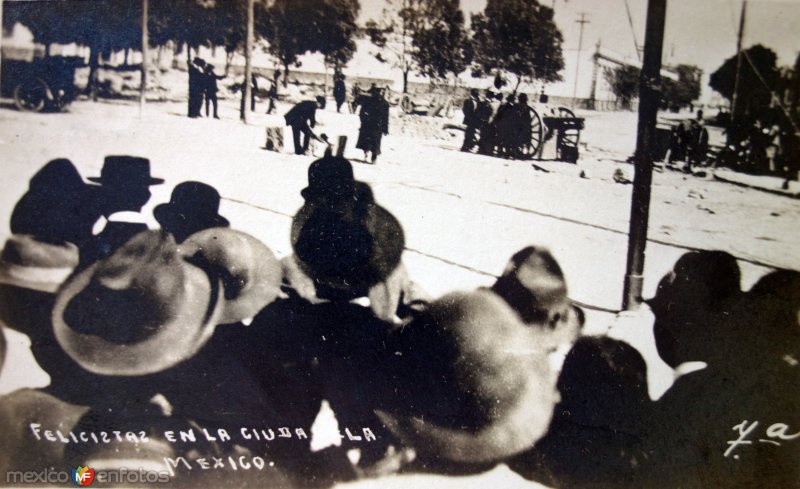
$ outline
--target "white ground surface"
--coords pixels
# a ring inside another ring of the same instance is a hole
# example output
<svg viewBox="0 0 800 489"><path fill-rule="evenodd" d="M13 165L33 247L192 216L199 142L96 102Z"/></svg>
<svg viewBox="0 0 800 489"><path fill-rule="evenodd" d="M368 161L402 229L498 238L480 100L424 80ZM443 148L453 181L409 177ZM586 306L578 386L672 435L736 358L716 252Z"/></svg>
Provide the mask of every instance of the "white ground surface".
<svg viewBox="0 0 800 489"><path fill-rule="evenodd" d="M614 183L611 177L617 167L633 176L632 168L624 162L635 146L636 115L632 113L585 113L586 127L581 139L581 158L578 165L554 162L536 163L549 172L533 170L530 162L505 160L458 152L463 132L440 130L446 120L429 118L400 119L394 114L377 166L358 162L364 157L354 147L358 125L357 116L337 113L330 107L318 115L318 131L327 133L333 142L339 134L349 136L347 156L354 159L356 177L372 184L377 200L397 216L406 230L407 250L404 258L413 278L434 295L490 284L512 253L531 243L549 246L566 273L571 297L600 311L589 310L588 332L606 333L614 324L613 333L638 346L648 359L656 397L671 383L670 372L654 357L646 314L614 319L620 306L625 265L631 186ZM150 157L153 175L165 178L167 183L152 188L153 197L143 212L149 215L155 205L168 201L173 186L185 180L198 180L214 185L224 198L221 213L230 219L233 227L251 233L269 245L279 256L289 253L289 223L302 201L299 192L306 184L307 167L314 158L291 155L291 133L283 153L264 151L264 126L284 126L281 115L263 116L264 103L246 126L240 123L234 101L223 101L221 120L185 118L185 104L169 103L147 105L141 118L135 104L77 102L65 114L26 114L0 107L0 153L4 162L0 176L0 219L7 219L34 172L53 157L69 157L85 177L98 175L106 154L130 154ZM655 174L645 272L645 296L651 296L658 281L687 249L722 249L740 258L745 290L773 267L800 269L799 227L800 201L710 180L666 172ZM39 386L47 384L47 375L33 370L25 353L25 338L9 332L10 352L0 379L0 394L24 385ZM486 487L484 479L410 478L383 482L419 486ZM486 475L504 487L532 486L502 466ZM289 107L281 105L277 113L282 114ZM398 133L400 126L413 136Z"/></svg>

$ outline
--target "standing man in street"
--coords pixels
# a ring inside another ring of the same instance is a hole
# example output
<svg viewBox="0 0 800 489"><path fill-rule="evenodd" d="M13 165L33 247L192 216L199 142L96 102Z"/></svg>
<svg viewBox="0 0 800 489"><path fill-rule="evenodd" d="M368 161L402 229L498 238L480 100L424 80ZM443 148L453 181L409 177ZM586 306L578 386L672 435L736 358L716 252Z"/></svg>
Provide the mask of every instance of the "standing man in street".
<svg viewBox="0 0 800 489"><path fill-rule="evenodd" d="M478 90L474 88L470 90L470 97L464 101L462 108L464 117L463 122L465 126L465 134L464 141L461 148L461 151L469 152L476 145L476 131L480 123L478 116L478 112L479 94Z"/></svg>
<svg viewBox="0 0 800 489"><path fill-rule="evenodd" d="M206 79L204 72L205 66L205 62L202 58L196 57L193 61L189 62L188 67L189 82L188 83L188 117L193 118L201 117L201 109L205 93Z"/></svg>
<svg viewBox="0 0 800 489"><path fill-rule="evenodd" d="M227 76L227 73L223 75L217 75L214 71L214 65L207 63L204 70L205 78L205 114L208 118L210 114L210 108L213 108L213 116L215 119L219 119L218 112L218 100L217 96L218 90L217 81L223 79Z"/></svg>
<svg viewBox="0 0 800 489"><path fill-rule="evenodd" d="M315 116L317 108L325 108L325 98L321 96L317 96L315 101L307 100L298 103L284 115L286 125L292 127L295 154L301 155L307 153L310 137L322 142L325 142L313 133L312 129L316 124ZM301 145L301 133L304 137Z"/></svg>
<svg viewBox="0 0 800 489"><path fill-rule="evenodd" d="M382 136L388 134L389 112L389 105L379 88L374 86L370 90L370 96L364 99L361 105L360 117L361 123L356 147L364 151L365 158L374 163L381 151L381 144Z"/></svg>
<svg viewBox="0 0 800 489"><path fill-rule="evenodd" d="M339 113L342 105L343 105L346 99L346 88L344 80L344 75L341 73L337 73L334 77L333 92L334 98L336 102L336 107L337 113Z"/></svg>

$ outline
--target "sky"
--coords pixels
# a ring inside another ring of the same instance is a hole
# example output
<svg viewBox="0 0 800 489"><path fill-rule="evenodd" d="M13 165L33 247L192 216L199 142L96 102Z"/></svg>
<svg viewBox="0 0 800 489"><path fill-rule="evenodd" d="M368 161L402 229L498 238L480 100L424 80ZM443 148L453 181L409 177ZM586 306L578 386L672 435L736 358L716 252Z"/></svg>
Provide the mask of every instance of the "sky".
<svg viewBox="0 0 800 489"><path fill-rule="evenodd" d="M667 14L664 44L664 62L671 64L685 63L699 66L707 74L717 69L725 59L735 54L741 0L667 0ZM564 36L564 57L577 55L580 27L576 21L581 13L585 13L589 23L584 25L582 49L592 50L599 40L605 49L609 49L624 57L635 59L634 35L639 45L643 45L647 0L627 0L634 28L632 32L626 12L626 0L541 0L547 5L555 5L555 19ZM761 43L777 52L779 65L793 65L800 49L800 0L748 0L747 6L746 26L743 47ZM386 0L362 0L361 20L379 17ZM461 0L462 9L467 13L484 10L486 0Z"/></svg>

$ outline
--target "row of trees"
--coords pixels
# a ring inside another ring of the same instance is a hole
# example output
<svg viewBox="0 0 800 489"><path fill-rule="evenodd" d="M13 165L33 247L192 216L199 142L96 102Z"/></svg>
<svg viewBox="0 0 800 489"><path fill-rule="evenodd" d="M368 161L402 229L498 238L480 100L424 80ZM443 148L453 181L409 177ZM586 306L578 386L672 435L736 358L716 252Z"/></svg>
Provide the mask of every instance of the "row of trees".
<svg viewBox="0 0 800 489"><path fill-rule="evenodd" d="M794 67L781 69L777 64L777 54L769 48L758 44L742 51L741 57L735 55L728 58L710 75L709 86L732 103L736 91L738 116L747 119L757 118L775 105L775 101L790 97L788 105L792 106L792 117L798 118L795 113L797 95L800 91L800 54L797 59ZM688 106L700 96L702 71L695 66L682 64L672 68L678 76L678 80L662 79L662 108L667 109L677 109ZM605 76L611 88L623 107L629 107L632 100L638 96L639 68L629 65L625 65L606 71ZM738 88L737 85L737 65L738 67ZM783 75L788 72L791 76Z"/></svg>
<svg viewBox="0 0 800 489"><path fill-rule="evenodd" d="M487 0L484 12L472 15L470 29L466 28L464 15L459 6L459 0L387 0L387 5L380 19L367 21L365 32L375 46L380 49L374 54L379 61L389 63L403 72L403 92L407 91L409 73L414 72L432 79L445 79L456 76L470 68L473 76L492 76L503 78L510 74L516 78L516 89L522 81L554 82L562 79L560 73L564 66L562 50L563 36L554 21L552 8L542 5L535 0Z"/></svg>
<svg viewBox="0 0 800 489"><path fill-rule="evenodd" d="M474 75L515 76L517 85L525 80L558 81L563 68L562 35L553 20L553 10L533 0L488 0L484 12L473 16L468 30L459 0L388 0L382 17L368 21L363 29L356 24L360 8L359 0L255 0L255 36L266 41L267 48L287 73L303 53L320 53L337 72L353 58L356 36L366 35L379 50L375 55L379 61L390 63L402 71L405 92L410 72L438 80L454 77L471 67ZM55 2L9 1L4 23L7 28L18 22L30 28L36 41L45 45L76 43L90 48L91 84L101 53L140 48L142 8L141 0L64 0ZM243 47L245 36L247 0L150 0L148 23L150 45L163 46L169 42L193 48L205 45L222 46L230 56Z"/></svg>
<svg viewBox="0 0 800 489"><path fill-rule="evenodd" d="M671 69L677 76L677 81L670 78L662 78L662 87L661 108L676 111L690 105L700 97L702 70L695 66L684 64L680 64ZM629 109L634 98L638 97L640 68L630 65L623 65L616 68L605 71L605 76L611 89L623 109Z"/></svg>

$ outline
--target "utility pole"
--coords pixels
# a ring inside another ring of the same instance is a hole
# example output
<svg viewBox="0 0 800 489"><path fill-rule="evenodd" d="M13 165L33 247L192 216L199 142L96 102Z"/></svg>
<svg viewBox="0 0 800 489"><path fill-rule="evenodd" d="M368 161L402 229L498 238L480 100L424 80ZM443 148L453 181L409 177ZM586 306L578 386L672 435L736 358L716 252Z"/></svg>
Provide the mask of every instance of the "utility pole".
<svg viewBox="0 0 800 489"><path fill-rule="evenodd" d="M2 72L2 33L3 13L3 0L0 0L0 72ZM0 95L2 92L2 85L0 81Z"/></svg>
<svg viewBox="0 0 800 489"><path fill-rule="evenodd" d="M251 99L252 89L252 53L254 32L254 0L247 0L247 30L245 50L245 64L244 83L242 93L243 100L241 105L240 118L243 123L247 124L247 113Z"/></svg>
<svg viewBox="0 0 800 489"><path fill-rule="evenodd" d="M578 15L580 15L580 19L575 22L580 24L580 29L578 49L576 63L576 67L575 80L573 90L572 105L573 110L576 104L577 98L576 100L578 82L579 78L579 70L581 53L582 47L583 29L585 24L589 23L589 20L586 19L586 13L582 12Z"/></svg>
<svg viewBox="0 0 800 489"><path fill-rule="evenodd" d="M148 65L149 41L148 24L148 0L142 0L142 42L141 49L142 55L140 88L139 109L139 116L142 117L143 112L146 99L147 75Z"/></svg>
<svg viewBox="0 0 800 489"><path fill-rule="evenodd" d="M642 301L643 274L649 215L652 175L652 167L654 158L656 119L661 96L661 83L660 74L667 0L649 0L647 14L643 64L640 76L640 98L636 149L634 155L635 172L633 186L626 271L623 296L623 309L629 310L637 309Z"/></svg>
<svg viewBox="0 0 800 489"><path fill-rule="evenodd" d="M742 42L744 33L747 1L744 0L742 4L737 42L737 56L735 77L734 84L734 88L731 100L731 122L736 121L739 110L738 95L742 61Z"/></svg>
<svg viewBox="0 0 800 489"><path fill-rule="evenodd" d="M589 109L594 110L596 109L596 102L597 80L599 68L600 52L601 41L599 37L595 49L595 53L593 57L593 64L592 81L590 97L589 102Z"/></svg>

